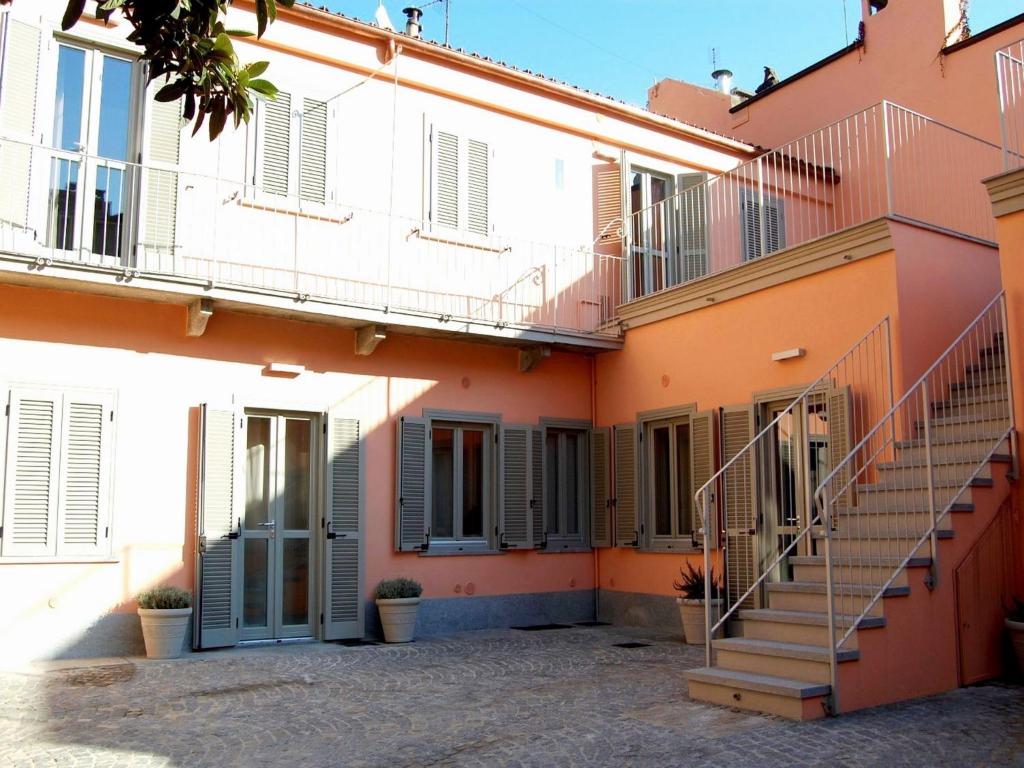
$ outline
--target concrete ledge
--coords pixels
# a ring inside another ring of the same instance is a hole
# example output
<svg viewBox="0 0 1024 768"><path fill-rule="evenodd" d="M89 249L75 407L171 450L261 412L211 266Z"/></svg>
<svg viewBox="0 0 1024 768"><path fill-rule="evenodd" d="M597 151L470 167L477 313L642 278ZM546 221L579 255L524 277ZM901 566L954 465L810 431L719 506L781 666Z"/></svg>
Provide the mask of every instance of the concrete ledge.
<svg viewBox="0 0 1024 768"><path fill-rule="evenodd" d="M598 600L598 619L617 625L655 628L676 635L681 635L682 629L679 609L674 597L668 596L606 590L600 590Z"/></svg>
<svg viewBox="0 0 1024 768"><path fill-rule="evenodd" d="M989 194L993 211L993 215L997 218L1024 210L1024 168L1000 174L983 180Z"/></svg>

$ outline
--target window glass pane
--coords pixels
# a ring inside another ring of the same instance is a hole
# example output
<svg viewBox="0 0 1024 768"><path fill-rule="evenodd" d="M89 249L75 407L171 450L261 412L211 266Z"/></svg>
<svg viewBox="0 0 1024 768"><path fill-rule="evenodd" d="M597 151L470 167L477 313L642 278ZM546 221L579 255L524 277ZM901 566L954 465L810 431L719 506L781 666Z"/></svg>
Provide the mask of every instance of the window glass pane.
<svg viewBox="0 0 1024 768"><path fill-rule="evenodd" d="M311 474L310 442L311 422L305 419L287 419L285 423L284 490L284 528L291 530L308 530L310 523L310 496Z"/></svg>
<svg viewBox="0 0 1024 768"><path fill-rule="evenodd" d="M244 579L243 602L243 622L245 627L266 627L268 622L268 538L251 539L247 538L244 542Z"/></svg>
<svg viewBox="0 0 1024 768"><path fill-rule="evenodd" d="M454 499L453 494L454 460L454 429L448 428L434 427L432 431L432 537L437 538L450 538L454 537L453 522Z"/></svg>
<svg viewBox="0 0 1024 768"><path fill-rule="evenodd" d="M249 417L246 424L247 438L245 482L245 529L250 530L266 530L265 523L270 522L270 435L271 423L269 418Z"/></svg>
<svg viewBox="0 0 1024 768"><path fill-rule="evenodd" d="M545 456L547 476L547 485L545 489L544 512L546 519L546 530L548 534L561 534L559 523L558 491L560 478L559 467L559 453L558 449L559 433L548 429L546 436Z"/></svg>
<svg viewBox="0 0 1024 768"><path fill-rule="evenodd" d="M566 433L565 448L566 446L565 465L566 475L565 479L566 497L566 527L564 534L577 534L579 530L579 509L578 477L579 433Z"/></svg>
<svg viewBox="0 0 1024 768"><path fill-rule="evenodd" d="M50 181L49 242L56 249L69 250L74 247L80 163L63 158L53 158L51 162Z"/></svg>
<svg viewBox="0 0 1024 768"><path fill-rule="evenodd" d="M675 425L677 460L677 535L688 535L692 533L692 517L691 512L694 502L691 484L691 458L689 428L689 424L679 424Z"/></svg>
<svg viewBox="0 0 1024 768"><path fill-rule="evenodd" d="M462 470L463 474L462 493L463 491L462 527L461 536L467 538L479 538L483 536L484 487L484 432L476 430L463 430Z"/></svg>
<svg viewBox="0 0 1024 768"><path fill-rule="evenodd" d="M130 62L104 55L103 64L98 139L98 154L103 157L123 161L128 159L129 114L131 95L131 80L132 66Z"/></svg>
<svg viewBox="0 0 1024 768"><path fill-rule="evenodd" d="M61 45L59 47L57 81L55 99L53 134L54 145L61 149L76 151L81 150L81 131L84 89L85 51Z"/></svg>
<svg viewBox="0 0 1024 768"><path fill-rule="evenodd" d="M309 553L309 538L286 538L283 543L282 598L282 623L286 625L299 625L309 623Z"/></svg>
<svg viewBox="0 0 1024 768"><path fill-rule="evenodd" d="M93 244L92 248L94 253L112 256L119 256L124 212L124 170L118 168L98 167L96 171L94 197Z"/></svg>
<svg viewBox="0 0 1024 768"><path fill-rule="evenodd" d="M668 427L658 427L653 430L653 468L653 486L654 534L660 536L672 536L671 518L671 473L670 432Z"/></svg>

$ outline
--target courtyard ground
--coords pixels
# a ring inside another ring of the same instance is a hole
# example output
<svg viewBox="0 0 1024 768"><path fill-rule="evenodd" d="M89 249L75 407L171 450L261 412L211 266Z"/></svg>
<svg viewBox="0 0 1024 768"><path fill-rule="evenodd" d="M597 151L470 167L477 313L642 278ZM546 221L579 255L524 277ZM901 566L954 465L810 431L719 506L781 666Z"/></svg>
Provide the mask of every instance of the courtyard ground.
<svg viewBox="0 0 1024 768"><path fill-rule="evenodd" d="M382 766L664 766L883 765L1024 766L1024 686L992 684L812 723L794 723L691 702L681 671L701 664L702 650L650 631L608 627L574 627L534 632L511 630L470 632L404 646L311 644L203 653L172 661L133 659L54 663L0 675L0 766ZM619 643L643 643L642 647L620 648Z"/></svg>

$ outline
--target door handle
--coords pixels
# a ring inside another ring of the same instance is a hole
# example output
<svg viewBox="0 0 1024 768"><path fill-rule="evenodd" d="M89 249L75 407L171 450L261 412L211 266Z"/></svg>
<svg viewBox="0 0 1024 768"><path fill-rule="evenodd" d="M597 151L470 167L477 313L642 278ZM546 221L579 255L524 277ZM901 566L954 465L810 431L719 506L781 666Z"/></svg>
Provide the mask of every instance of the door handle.
<svg viewBox="0 0 1024 768"><path fill-rule="evenodd" d="M275 527L276 525L276 521L271 521L269 522L265 522L258 524L262 527Z"/></svg>
<svg viewBox="0 0 1024 768"><path fill-rule="evenodd" d="M326 537L329 541L337 538L337 534L332 530L333 522L329 520L326 525Z"/></svg>

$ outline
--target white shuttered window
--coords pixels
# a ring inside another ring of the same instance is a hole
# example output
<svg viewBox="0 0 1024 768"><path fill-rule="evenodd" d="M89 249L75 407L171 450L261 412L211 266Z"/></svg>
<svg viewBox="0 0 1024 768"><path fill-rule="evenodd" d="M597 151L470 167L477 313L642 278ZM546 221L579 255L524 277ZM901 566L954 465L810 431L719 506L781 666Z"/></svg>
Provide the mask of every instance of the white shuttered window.
<svg viewBox="0 0 1024 768"><path fill-rule="evenodd" d="M325 203L335 198L328 173L330 134L334 106L326 102L281 91L274 100L268 100L260 103L259 138L257 145L257 183L263 192L280 196L297 195L302 202Z"/></svg>
<svg viewBox="0 0 1024 768"><path fill-rule="evenodd" d="M7 441L3 501L3 523L0 551L2 556L45 557L101 556L109 553L110 531L110 478L113 436L113 393L105 392L17 388L11 391L8 404Z"/></svg>
<svg viewBox="0 0 1024 768"><path fill-rule="evenodd" d="M435 128L431 130L430 141L431 163L429 220L434 226L464 230L481 235L489 235L493 230L491 203L492 203L493 148L488 142L466 137L454 131Z"/></svg>

